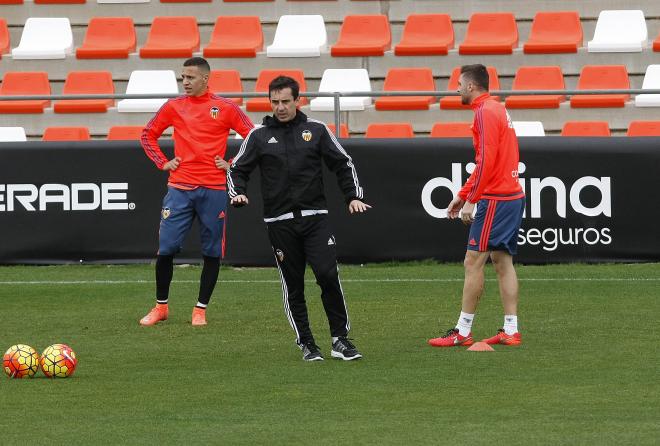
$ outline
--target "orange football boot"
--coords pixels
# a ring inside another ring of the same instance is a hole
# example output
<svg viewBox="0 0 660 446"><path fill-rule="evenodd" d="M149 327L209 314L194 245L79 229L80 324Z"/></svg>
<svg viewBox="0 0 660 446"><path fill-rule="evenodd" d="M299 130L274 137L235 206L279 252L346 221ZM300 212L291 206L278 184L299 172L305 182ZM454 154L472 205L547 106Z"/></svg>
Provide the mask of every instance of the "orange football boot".
<svg viewBox="0 0 660 446"><path fill-rule="evenodd" d="M484 339L481 341L491 345L499 344L506 345L521 345L521 334L518 332L512 335L507 335L503 329L499 329L497 334L492 337Z"/></svg>
<svg viewBox="0 0 660 446"><path fill-rule="evenodd" d="M445 335L437 338L429 339L428 344L435 347L467 346L474 344L471 332L465 337L460 335L458 329L454 328L447 331Z"/></svg>
<svg viewBox="0 0 660 446"><path fill-rule="evenodd" d="M202 326L207 325L206 318L205 316L206 310L201 308L195 307L193 308L192 319L192 325L195 326Z"/></svg>
<svg viewBox="0 0 660 446"><path fill-rule="evenodd" d="M157 304L150 312L139 321L140 325L145 326L151 326L157 323L168 319L168 304Z"/></svg>

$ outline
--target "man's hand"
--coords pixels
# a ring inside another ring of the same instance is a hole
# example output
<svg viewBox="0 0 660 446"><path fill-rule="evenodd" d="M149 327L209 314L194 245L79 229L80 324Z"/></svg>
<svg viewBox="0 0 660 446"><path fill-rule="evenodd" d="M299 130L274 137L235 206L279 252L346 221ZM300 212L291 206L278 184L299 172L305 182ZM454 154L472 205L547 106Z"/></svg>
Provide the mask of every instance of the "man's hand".
<svg viewBox="0 0 660 446"><path fill-rule="evenodd" d="M456 219L459 215L459 213L461 209L465 203L464 199L463 201L459 196L456 196L449 204L447 210L447 214L449 219Z"/></svg>
<svg viewBox="0 0 660 446"><path fill-rule="evenodd" d="M230 204L235 207L241 207L246 205L249 204L249 200L248 200L247 196L241 194L236 196L231 199Z"/></svg>
<svg viewBox="0 0 660 446"><path fill-rule="evenodd" d="M229 171L230 167L230 164L221 157L218 154L214 159L216 167L220 170L222 170Z"/></svg>
<svg viewBox="0 0 660 446"><path fill-rule="evenodd" d="M467 225L471 224L474 220L474 216L473 215L475 207L475 203L470 203L472 202L466 201L462 208L461 217L462 222L466 225Z"/></svg>
<svg viewBox="0 0 660 446"><path fill-rule="evenodd" d="M181 162L181 158L179 157L174 157L173 159L167 162L163 165L162 170L167 171L175 171L179 166Z"/></svg>
<svg viewBox="0 0 660 446"><path fill-rule="evenodd" d="M361 213L366 212L369 208L370 210L371 206L359 200L355 199L349 203L349 211L351 214L356 213Z"/></svg>

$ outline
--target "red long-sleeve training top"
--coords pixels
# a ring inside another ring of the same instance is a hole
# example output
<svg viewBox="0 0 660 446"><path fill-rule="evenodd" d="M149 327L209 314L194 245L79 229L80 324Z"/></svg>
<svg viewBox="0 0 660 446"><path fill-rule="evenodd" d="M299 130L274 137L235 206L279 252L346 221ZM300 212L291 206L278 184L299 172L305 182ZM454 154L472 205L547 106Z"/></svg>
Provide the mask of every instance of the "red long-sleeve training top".
<svg viewBox="0 0 660 446"><path fill-rule="evenodd" d="M168 100L158 111L143 130L140 143L148 156L160 170L168 160L158 144L158 139L167 127L174 126L174 156L182 158L177 170L170 171L168 185L183 189L192 189L200 186L213 189L226 189L226 171L215 166L215 157L219 155L224 158L229 131L233 129L245 138L254 125L239 107L229 100L206 92L200 96L182 96Z"/></svg>

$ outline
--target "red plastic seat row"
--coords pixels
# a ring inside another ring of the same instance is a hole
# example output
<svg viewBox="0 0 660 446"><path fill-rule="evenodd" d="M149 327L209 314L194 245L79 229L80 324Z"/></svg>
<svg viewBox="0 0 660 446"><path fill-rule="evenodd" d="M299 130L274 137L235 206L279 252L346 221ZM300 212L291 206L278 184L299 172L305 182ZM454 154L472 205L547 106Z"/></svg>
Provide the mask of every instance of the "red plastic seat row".
<svg viewBox="0 0 660 446"><path fill-rule="evenodd" d="M88 127L47 127L41 139L45 141L81 141L91 139ZM107 135L107 140L139 140L141 137L143 126L111 126Z"/></svg>

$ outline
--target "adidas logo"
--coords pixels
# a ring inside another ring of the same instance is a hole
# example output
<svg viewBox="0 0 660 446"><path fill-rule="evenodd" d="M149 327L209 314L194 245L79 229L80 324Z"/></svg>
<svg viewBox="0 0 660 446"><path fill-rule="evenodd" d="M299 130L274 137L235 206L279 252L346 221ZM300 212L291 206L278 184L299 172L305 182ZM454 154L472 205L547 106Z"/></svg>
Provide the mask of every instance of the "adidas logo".
<svg viewBox="0 0 660 446"><path fill-rule="evenodd" d="M474 238L472 238L471 240L470 238L469 244L472 246L476 246L477 244Z"/></svg>
<svg viewBox="0 0 660 446"><path fill-rule="evenodd" d="M328 246L336 244L335 243L333 238L332 235L329 239L327 244Z"/></svg>
<svg viewBox="0 0 660 446"><path fill-rule="evenodd" d="M274 143L278 143L278 142L275 137L271 137L268 141L269 144Z"/></svg>

